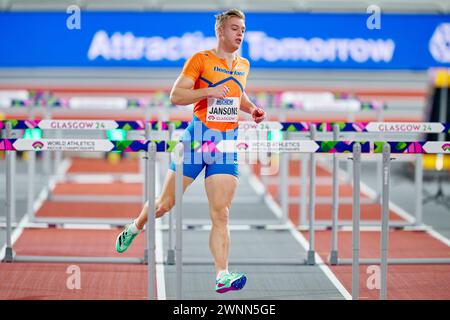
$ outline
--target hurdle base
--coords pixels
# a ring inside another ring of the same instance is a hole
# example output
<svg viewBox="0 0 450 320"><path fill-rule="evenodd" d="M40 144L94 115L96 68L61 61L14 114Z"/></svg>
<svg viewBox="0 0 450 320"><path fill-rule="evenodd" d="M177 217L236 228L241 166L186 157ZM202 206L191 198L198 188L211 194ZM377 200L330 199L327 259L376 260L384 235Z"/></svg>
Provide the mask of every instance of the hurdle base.
<svg viewBox="0 0 450 320"><path fill-rule="evenodd" d="M308 250L306 264L309 265L314 265L316 264L315 259L315 251L313 250Z"/></svg>
<svg viewBox="0 0 450 320"><path fill-rule="evenodd" d="M406 221L389 221L389 229L412 229L416 230L414 224L410 222ZM332 228L333 224L331 220L315 220L315 226L316 230L328 230ZM380 222L379 220L362 220L360 223L361 228L368 227L377 227L381 229ZM340 220L337 224L337 228L348 228L352 227L353 221L351 220ZM298 231L308 231L310 227L309 224L301 224L296 227Z"/></svg>
<svg viewBox="0 0 450 320"><path fill-rule="evenodd" d="M14 261L15 254L12 248L10 247L6 247L5 250L5 254L4 258L2 262L10 263Z"/></svg>
<svg viewBox="0 0 450 320"><path fill-rule="evenodd" d="M175 265L175 251L173 249L169 249L167 252L166 263L168 265Z"/></svg>
<svg viewBox="0 0 450 320"><path fill-rule="evenodd" d="M130 219L119 219L97 218L68 218L46 217L36 217L32 219L31 218L30 223L36 223L49 224L59 226L63 226L67 224L78 224L82 225L86 224L103 225L108 225L114 227L123 227L130 223Z"/></svg>
<svg viewBox="0 0 450 320"><path fill-rule="evenodd" d="M337 265L339 261L338 258L338 251L336 250L332 250L329 255L328 260L331 265Z"/></svg>

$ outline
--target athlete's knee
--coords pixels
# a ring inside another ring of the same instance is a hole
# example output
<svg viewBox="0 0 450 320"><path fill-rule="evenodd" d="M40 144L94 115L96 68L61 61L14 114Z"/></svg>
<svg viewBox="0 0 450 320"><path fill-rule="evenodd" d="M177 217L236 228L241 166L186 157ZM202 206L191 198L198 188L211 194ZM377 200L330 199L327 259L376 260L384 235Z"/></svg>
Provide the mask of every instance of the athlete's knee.
<svg viewBox="0 0 450 320"><path fill-rule="evenodd" d="M217 207L211 208L211 213L212 221L213 225L227 225L229 221L229 210L227 206L222 206L224 207Z"/></svg>

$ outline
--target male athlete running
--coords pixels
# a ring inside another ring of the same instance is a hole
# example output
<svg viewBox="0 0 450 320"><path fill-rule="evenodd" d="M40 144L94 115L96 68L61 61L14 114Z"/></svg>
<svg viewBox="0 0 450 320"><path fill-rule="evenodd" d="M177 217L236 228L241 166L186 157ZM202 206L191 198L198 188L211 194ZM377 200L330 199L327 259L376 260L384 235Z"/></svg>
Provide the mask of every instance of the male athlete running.
<svg viewBox="0 0 450 320"><path fill-rule="evenodd" d="M213 141L217 144L221 140L236 140L238 123L239 110L249 113L256 123L263 121L266 115L264 111L253 104L244 91L250 66L248 60L237 55L237 51L242 43L245 30L245 16L240 10L231 9L216 16L215 30L217 39L216 48L199 52L190 57L173 87L171 93L171 102L176 105L185 105L194 104L194 112L192 121L183 136L182 141ZM229 212L238 182L238 169L236 153L229 155L214 152L199 153L185 150L185 159L183 165L184 178L183 183L184 191L194 180L205 167L205 187L208 200L212 227L209 240L209 246L215 262L216 278L215 290L219 293L242 289L246 282L246 275L228 271L229 244L230 240L228 224ZM157 218L162 216L175 205L175 166L173 162L165 180L161 195L155 201L155 214ZM116 251L125 252L143 228L147 220L148 203L146 203L137 219L121 232L116 241Z"/></svg>

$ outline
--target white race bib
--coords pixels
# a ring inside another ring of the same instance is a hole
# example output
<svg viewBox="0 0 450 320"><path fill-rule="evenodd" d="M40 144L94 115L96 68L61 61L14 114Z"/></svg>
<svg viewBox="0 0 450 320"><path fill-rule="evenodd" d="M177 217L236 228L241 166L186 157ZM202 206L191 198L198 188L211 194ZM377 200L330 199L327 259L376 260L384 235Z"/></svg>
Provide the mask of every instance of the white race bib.
<svg viewBox="0 0 450 320"><path fill-rule="evenodd" d="M221 122L238 122L238 114L240 103L240 98L236 97L227 97L222 99L208 98L208 103L207 110L206 121Z"/></svg>

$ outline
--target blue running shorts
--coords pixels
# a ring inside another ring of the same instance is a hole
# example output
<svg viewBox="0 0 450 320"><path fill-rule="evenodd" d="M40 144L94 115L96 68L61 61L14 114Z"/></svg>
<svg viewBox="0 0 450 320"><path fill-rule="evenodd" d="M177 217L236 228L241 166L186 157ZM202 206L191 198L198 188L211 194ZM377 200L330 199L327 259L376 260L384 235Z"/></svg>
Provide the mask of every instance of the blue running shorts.
<svg viewBox="0 0 450 320"><path fill-rule="evenodd" d="M237 153L223 153L213 150L210 152L201 148L194 151L185 147L183 167L183 175L195 179L205 167L205 178L215 174L228 174L239 178L238 171L238 164ZM204 141L211 141L216 144L223 140L237 140L238 128L224 132L207 128L203 122L194 115L192 121L186 129L182 137L181 141L185 143L185 146L189 146L192 141L200 141L204 147ZM175 165L174 161L171 161L170 169L175 172Z"/></svg>

